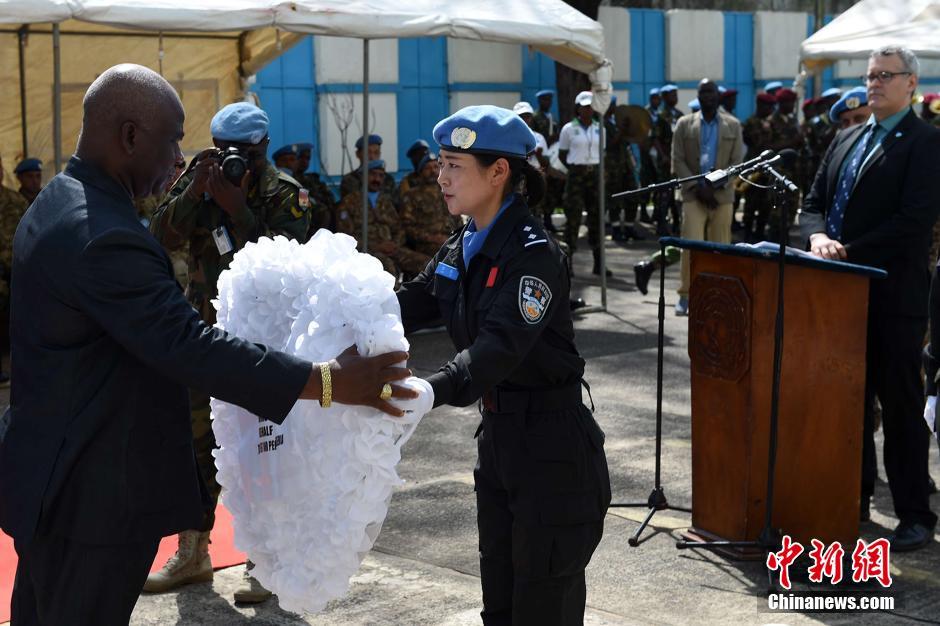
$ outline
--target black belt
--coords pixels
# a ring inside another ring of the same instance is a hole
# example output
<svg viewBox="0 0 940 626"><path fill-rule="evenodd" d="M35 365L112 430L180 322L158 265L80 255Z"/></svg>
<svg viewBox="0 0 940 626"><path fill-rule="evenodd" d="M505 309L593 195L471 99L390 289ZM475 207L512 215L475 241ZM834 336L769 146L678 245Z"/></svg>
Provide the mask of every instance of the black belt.
<svg viewBox="0 0 940 626"><path fill-rule="evenodd" d="M483 405L486 410L495 413L533 413L557 411L580 406L582 402L581 387L583 383L590 395L590 390L586 383L579 381L560 388L554 388L523 390L508 390L497 387L490 391L485 393L482 399Z"/></svg>

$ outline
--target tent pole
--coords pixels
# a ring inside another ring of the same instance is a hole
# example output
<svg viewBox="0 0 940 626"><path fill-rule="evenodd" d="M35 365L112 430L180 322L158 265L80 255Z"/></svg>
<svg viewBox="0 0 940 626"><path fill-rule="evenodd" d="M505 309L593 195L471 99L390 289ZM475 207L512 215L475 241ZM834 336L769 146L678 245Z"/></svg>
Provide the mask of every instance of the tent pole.
<svg viewBox="0 0 940 626"><path fill-rule="evenodd" d="M362 95L363 117L363 128L361 157L361 183L362 205L362 251L368 254L368 225L369 209L368 182L369 172L368 168L369 108L369 39L363 39L363 91Z"/></svg>
<svg viewBox="0 0 940 626"><path fill-rule="evenodd" d="M22 150L23 158L28 158L29 154L27 118L27 100L25 70L25 49L27 41L28 25L23 25L18 32L19 74L20 102L21 116Z"/></svg>
<svg viewBox="0 0 940 626"><path fill-rule="evenodd" d="M59 23L53 24L53 57L54 79L54 90L53 94L54 102L53 135L55 164L54 165L54 173L59 173L62 161L61 140L61 114L62 110L61 103L61 70L60 47L60 36Z"/></svg>
<svg viewBox="0 0 940 626"><path fill-rule="evenodd" d="M606 239L605 231L606 221L606 201L605 168L606 136L605 113L600 113L601 118L599 128L599 155L598 178L598 210L600 251L601 309L607 311L607 272L605 243Z"/></svg>

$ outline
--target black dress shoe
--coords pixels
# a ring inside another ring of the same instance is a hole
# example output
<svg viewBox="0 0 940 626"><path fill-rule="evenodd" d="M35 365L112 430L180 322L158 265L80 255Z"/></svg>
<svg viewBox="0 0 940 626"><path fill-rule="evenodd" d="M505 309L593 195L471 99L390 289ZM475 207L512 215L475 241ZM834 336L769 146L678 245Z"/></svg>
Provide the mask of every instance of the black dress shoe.
<svg viewBox="0 0 940 626"><path fill-rule="evenodd" d="M570 299L569 304L571 312L587 306L587 304L581 297L574 299Z"/></svg>
<svg viewBox="0 0 940 626"><path fill-rule="evenodd" d="M634 265L635 284L642 295L647 295L648 291L648 283L655 269L655 264L648 261L643 261Z"/></svg>
<svg viewBox="0 0 940 626"><path fill-rule="evenodd" d="M908 523L902 522L895 530L895 531L889 538L892 551L897 552L911 551L919 549L927 545L933 539L933 530L919 523Z"/></svg>

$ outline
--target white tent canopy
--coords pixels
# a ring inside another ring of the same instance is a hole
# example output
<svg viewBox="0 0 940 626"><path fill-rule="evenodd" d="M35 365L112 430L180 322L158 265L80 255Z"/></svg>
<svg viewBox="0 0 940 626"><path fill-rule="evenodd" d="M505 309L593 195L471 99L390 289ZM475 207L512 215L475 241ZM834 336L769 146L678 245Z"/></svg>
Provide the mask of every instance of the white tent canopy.
<svg viewBox="0 0 940 626"><path fill-rule="evenodd" d="M830 23L807 39L801 44L801 61L810 69L827 66L838 60L865 58L875 48L894 43L904 45L921 57L940 58L940 1L936 0L861 0Z"/></svg>

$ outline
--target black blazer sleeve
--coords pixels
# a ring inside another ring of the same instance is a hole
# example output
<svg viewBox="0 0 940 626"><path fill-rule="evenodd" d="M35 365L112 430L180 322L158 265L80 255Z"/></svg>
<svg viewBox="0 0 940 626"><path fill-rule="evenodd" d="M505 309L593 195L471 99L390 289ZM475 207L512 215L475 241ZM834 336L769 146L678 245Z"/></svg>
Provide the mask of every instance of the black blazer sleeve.
<svg viewBox="0 0 940 626"><path fill-rule="evenodd" d="M924 351L924 366L926 377L926 395L937 395L938 391L937 375L940 371L940 268L935 268L932 277L929 299L929 342Z"/></svg>
<svg viewBox="0 0 940 626"><path fill-rule="evenodd" d="M280 423L294 405L310 375L311 364L293 357L237 338L205 324L186 300L168 267L169 260L155 241L145 233L122 228L114 228L93 239L85 246L71 270L66 286L79 307L130 353L148 366L180 384L202 390L214 397L240 406L264 418Z"/></svg>

